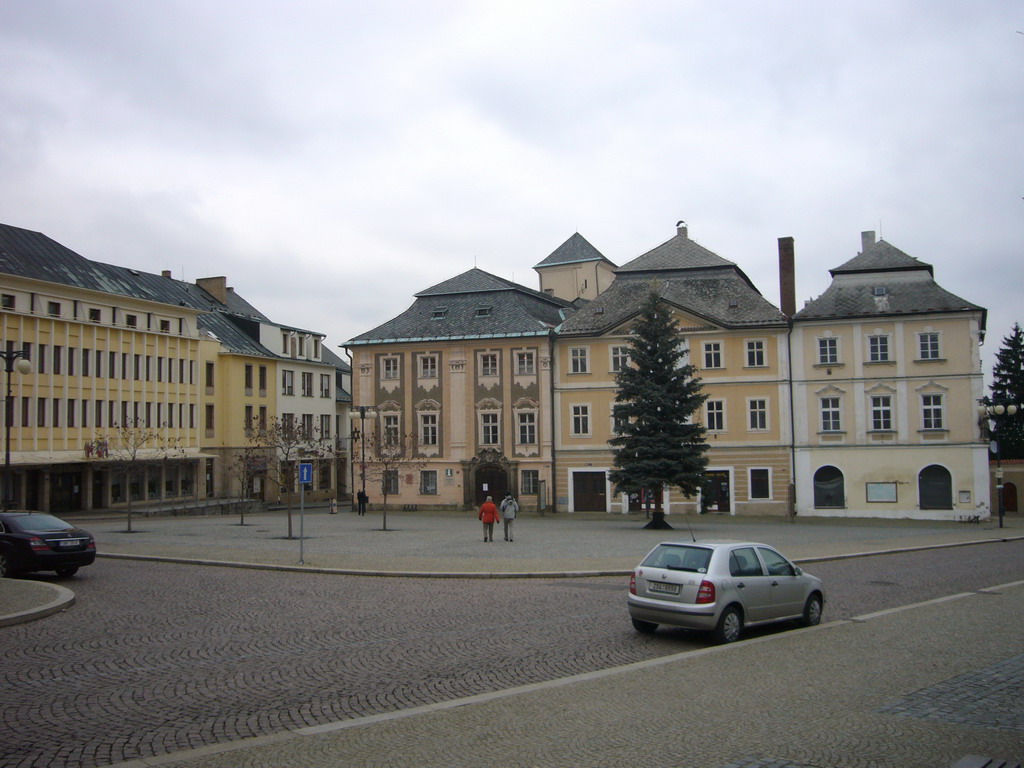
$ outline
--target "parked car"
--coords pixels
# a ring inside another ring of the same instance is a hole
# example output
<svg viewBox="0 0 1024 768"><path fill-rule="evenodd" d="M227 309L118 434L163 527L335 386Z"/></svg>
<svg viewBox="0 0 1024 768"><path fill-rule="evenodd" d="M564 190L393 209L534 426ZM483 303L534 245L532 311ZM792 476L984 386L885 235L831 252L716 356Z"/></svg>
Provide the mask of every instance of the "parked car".
<svg viewBox="0 0 1024 768"><path fill-rule="evenodd" d="M9 576L19 572L54 571L61 576L70 576L76 573L81 566L92 564L96 556L96 547L93 535L49 513L20 512L0 512L0 577Z"/></svg>
<svg viewBox="0 0 1024 768"><path fill-rule="evenodd" d="M769 545L751 542L704 542L671 541L658 544L631 574L627 607L635 630L645 633L653 633L659 624L710 632L718 643L738 641L746 627L794 620L808 627L820 623L826 595L821 580L805 572Z"/></svg>

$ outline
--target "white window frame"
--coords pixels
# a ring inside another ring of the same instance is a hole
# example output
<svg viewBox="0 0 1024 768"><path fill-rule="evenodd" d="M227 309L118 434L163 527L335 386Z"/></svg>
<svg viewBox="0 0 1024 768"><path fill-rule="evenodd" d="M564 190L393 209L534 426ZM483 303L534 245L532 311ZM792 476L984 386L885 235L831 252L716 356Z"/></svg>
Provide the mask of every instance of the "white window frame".
<svg viewBox="0 0 1024 768"><path fill-rule="evenodd" d="M381 419L381 433L384 445L391 447L398 446L400 439L401 425L400 415L396 413L384 413Z"/></svg>
<svg viewBox="0 0 1024 768"><path fill-rule="evenodd" d="M893 420L894 416L893 407L893 395L870 395L870 411L869 416L871 425L869 431L876 432L889 432L893 431Z"/></svg>
<svg viewBox="0 0 1024 768"><path fill-rule="evenodd" d="M571 406L571 435L574 437L588 437L592 435L591 428L591 406L588 404L577 404Z"/></svg>
<svg viewBox="0 0 1024 768"><path fill-rule="evenodd" d="M718 432L722 432L726 431L725 404L725 400L709 400L705 401L705 423L707 431Z"/></svg>
<svg viewBox="0 0 1024 768"><path fill-rule="evenodd" d="M294 370L284 369L282 371L282 395L294 395Z"/></svg>
<svg viewBox="0 0 1024 768"><path fill-rule="evenodd" d="M942 394L936 393L921 394L922 429L927 430L945 430L944 409L944 399Z"/></svg>
<svg viewBox="0 0 1024 768"><path fill-rule="evenodd" d="M887 334L870 334L868 337L868 362L875 363L888 362L892 362L890 350L890 336Z"/></svg>
<svg viewBox="0 0 1024 768"><path fill-rule="evenodd" d="M919 360L937 360L941 359L941 341L939 332L935 331L923 331L918 333L918 344Z"/></svg>
<svg viewBox="0 0 1024 768"><path fill-rule="evenodd" d="M517 351L516 356L516 371L517 375L534 375L536 372L536 357L534 351Z"/></svg>
<svg viewBox="0 0 1024 768"><path fill-rule="evenodd" d="M569 351L570 359L570 374L586 374L590 373L589 358L589 347L571 347Z"/></svg>
<svg viewBox="0 0 1024 768"><path fill-rule="evenodd" d="M419 413L419 441L422 446L436 446L438 443L438 413Z"/></svg>
<svg viewBox="0 0 1024 768"><path fill-rule="evenodd" d="M706 341L703 343L704 363L704 369L720 369L724 367L723 362L723 350L721 341Z"/></svg>
<svg viewBox="0 0 1024 768"><path fill-rule="evenodd" d="M420 486L419 491L420 495L438 495L438 475L437 470L420 470Z"/></svg>
<svg viewBox="0 0 1024 768"><path fill-rule="evenodd" d="M438 362L437 355L433 354L427 354L419 356L419 378L424 379L434 379L438 378Z"/></svg>
<svg viewBox="0 0 1024 768"><path fill-rule="evenodd" d="M400 358L396 356L386 356L381 359L381 380L396 381L400 379Z"/></svg>
<svg viewBox="0 0 1024 768"><path fill-rule="evenodd" d="M817 339L818 353L818 365L837 365L839 362L839 337L831 336L826 337L820 337Z"/></svg>
<svg viewBox="0 0 1024 768"><path fill-rule="evenodd" d="M517 412L517 436L519 445L537 445L537 413L534 411ZM528 438L524 440L524 436Z"/></svg>
<svg viewBox="0 0 1024 768"><path fill-rule="evenodd" d="M610 372L617 373L629 365L629 347L626 345L614 345L610 347Z"/></svg>
<svg viewBox="0 0 1024 768"><path fill-rule="evenodd" d="M764 339L750 339L746 341L746 367L751 368L760 368L767 367L767 362L766 343Z"/></svg>
<svg viewBox="0 0 1024 768"><path fill-rule="evenodd" d="M479 354L480 374L481 377L497 377L499 374L499 355L495 352L485 352Z"/></svg>
<svg viewBox="0 0 1024 768"><path fill-rule="evenodd" d="M501 445L500 424L500 415L497 411L479 412L480 434L481 445Z"/></svg>
<svg viewBox="0 0 1024 768"><path fill-rule="evenodd" d="M769 501L773 499L773 475L771 467L752 467L748 469L748 499L752 501ZM768 481L767 496L754 496L752 492L754 483L753 478L754 472L766 472Z"/></svg>
<svg viewBox="0 0 1024 768"><path fill-rule="evenodd" d="M767 398L747 398L748 425L748 431L757 432L769 431L769 423L768 414L769 410Z"/></svg>
<svg viewBox="0 0 1024 768"><path fill-rule="evenodd" d="M842 401L840 397L832 395L819 397L820 426L823 433L834 433L842 431Z"/></svg>

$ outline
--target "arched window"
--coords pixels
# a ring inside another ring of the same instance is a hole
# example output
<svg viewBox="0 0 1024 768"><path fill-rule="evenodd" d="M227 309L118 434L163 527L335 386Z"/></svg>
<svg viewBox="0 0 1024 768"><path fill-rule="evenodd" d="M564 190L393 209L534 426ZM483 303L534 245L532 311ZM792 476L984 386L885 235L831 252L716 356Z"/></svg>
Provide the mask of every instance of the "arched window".
<svg viewBox="0 0 1024 768"><path fill-rule="evenodd" d="M1003 489L1003 503L1005 512L1018 512L1018 497L1016 484L1011 482L1005 482Z"/></svg>
<svg viewBox="0 0 1024 768"><path fill-rule="evenodd" d="M921 470L918 481L919 489L919 500L921 509L952 509L953 505L951 476L948 470L938 465L931 465Z"/></svg>
<svg viewBox="0 0 1024 768"><path fill-rule="evenodd" d="M814 507L819 508L843 508L845 504L845 491L843 474L839 469L833 466L822 466L814 473Z"/></svg>

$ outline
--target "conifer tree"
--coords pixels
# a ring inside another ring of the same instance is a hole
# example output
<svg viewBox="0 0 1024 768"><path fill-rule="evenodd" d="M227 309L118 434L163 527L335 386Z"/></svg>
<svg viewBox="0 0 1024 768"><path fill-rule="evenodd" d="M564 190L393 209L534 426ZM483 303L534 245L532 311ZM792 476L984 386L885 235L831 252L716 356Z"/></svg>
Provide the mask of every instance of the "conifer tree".
<svg viewBox="0 0 1024 768"><path fill-rule="evenodd" d="M615 450L610 478L620 492L631 493L644 491L657 502L648 528L672 528L664 519L660 490L666 486L676 486L686 497L696 496L703 482L708 450L703 424L691 422L706 398L693 366L686 360L688 353L683 347L678 325L667 304L662 303L658 293L653 289L641 306L628 346L630 364L622 367L616 378L618 390L613 411L619 434L610 441Z"/></svg>
<svg viewBox="0 0 1024 768"><path fill-rule="evenodd" d="M1016 404L1019 410L1024 404L1024 332L1017 322L1009 336L1003 339L1003 344L997 353L992 373L991 395L986 400L986 405L1005 404ZM1020 409L1016 415L994 416L994 437L998 441L1001 459L1024 459L1024 414Z"/></svg>

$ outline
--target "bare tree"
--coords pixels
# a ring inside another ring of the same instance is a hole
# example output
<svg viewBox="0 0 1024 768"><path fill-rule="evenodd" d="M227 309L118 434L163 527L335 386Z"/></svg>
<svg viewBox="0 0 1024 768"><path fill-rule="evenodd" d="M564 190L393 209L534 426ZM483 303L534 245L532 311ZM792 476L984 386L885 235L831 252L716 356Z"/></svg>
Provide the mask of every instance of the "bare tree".
<svg viewBox="0 0 1024 768"><path fill-rule="evenodd" d="M387 506L388 496L398 492L402 472L416 471L426 465L426 460L417 456L418 441L415 433L402 436L387 432L366 434L366 476L380 482L383 499L382 509L383 515L382 530L387 530Z"/></svg>
<svg viewBox="0 0 1024 768"><path fill-rule="evenodd" d="M228 465L228 472L238 482L240 499L239 508L240 520L238 525L245 526L245 508L249 503L254 479L266 474L268 449L256 443L251 435L249 443L233 455Z"/></svg>
<svg viewBox="0 0 1024 768"><path fill-rule="evenodd" d="M133 480L141 477L140 495L145 492L145 482L150 468L161 466L169 460L184 457L185 453L180 437L170 437L164 428L160 429L143 426L139 420L132 420L114 427L112 432L102 435L92 445L101 458L107 459L115 476L120 475L123 479L127 502L127 532L132 533L132 504L134 495L132 487Z"/></svg>

